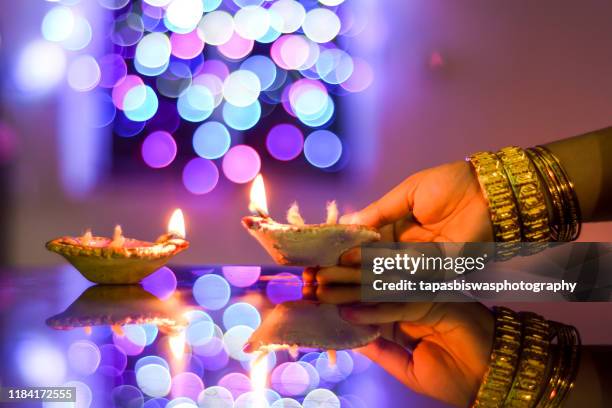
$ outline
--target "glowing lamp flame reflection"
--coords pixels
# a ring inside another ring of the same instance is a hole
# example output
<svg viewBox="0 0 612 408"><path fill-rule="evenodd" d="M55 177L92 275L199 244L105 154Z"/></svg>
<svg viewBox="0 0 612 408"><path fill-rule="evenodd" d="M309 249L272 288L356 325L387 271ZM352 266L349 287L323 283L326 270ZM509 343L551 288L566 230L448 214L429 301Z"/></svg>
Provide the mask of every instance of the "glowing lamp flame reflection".
<svg viewBox="0 0 612 408"><path fill-rule="evenodd" d="M255 408L264 408L266 399L265 398L265 391L267 382L268 368L268 364L267 353L263 352L258 352L253 355L250 366L250 377L251 387L256 396L256 404Z"/></svg>
<svg viewBox="0 0 612 408"><path fill-rule="evenodd" d="M181 361L184 356L185 352L185 333L186 332L182 331L174 336L169 337L169 346L173 356L177 361Z"/></svg>

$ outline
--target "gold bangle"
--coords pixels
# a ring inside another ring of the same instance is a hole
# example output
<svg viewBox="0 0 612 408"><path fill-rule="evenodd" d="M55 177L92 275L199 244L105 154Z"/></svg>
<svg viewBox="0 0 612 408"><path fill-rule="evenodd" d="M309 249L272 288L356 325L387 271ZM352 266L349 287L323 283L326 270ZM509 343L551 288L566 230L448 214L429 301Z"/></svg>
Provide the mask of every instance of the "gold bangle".
<svg viewBox="0 0 612 408"><path fill-rule="evenodd" d="M561 189L559 184L552 169L546 165L546 164L535 149L529 148L526 151L544 182L549 194L549 196L552 206L551 210L552 216L550 223L550 229L551 239L554 241L560 241L563 235L564 225L566 224L565 213Z"/></svg>
<svg viewBox="0 0 612 408"><path fill-rule="evenodd" d="M492 353L491 353L489 369L484 376L475 400L472 406L483 408L497 408L502 407L506 398L516 371L522 336L521 323L516 313L509 309L502 307L494 307L493 311L495 315L495 330Z"/></svg>
<svg viewBox="0 0 612 408"><path fill-rule="evenodd" d="M575 383L580 361L580 336L575 327L556 322L548 321L535 313L527 312L516 313L504 307L494 307L495 321L494 339L489 368L484 376L472 407L497 408L503 407L518 408L560 408ZM556 338L556 345L552 345Z"/></svg>
<svg viewBox="0 0 612 408"><path fill-rule="evenodd" d="M581 342L579 333L575 327L556 322L550 322L552 337L557 336L557 359L553 360L552 374L536 408L556 408L561 407L571 389L573 388L579 367Z"/></svg>
<svg viewBox="0 0 612 408"><path fill-rule="evenodd" d="M497 154L504 166L511 186L515 196L520 215L523 240L529 242L547 242L550 238L550 232L548 214L545 199L540 182L535 167L523 149L514 146L510 146L501 149Z"/></svg>
<svg viewBox="0 0 612 408"><path fill-rule="evenodd" d="M548 364L550 343L549 338L549 325L547 321L540 316L529 312L520 312L523 327L522 348L516 375L503 406L514 408L530 408L535 407L540 397L543 387L545 379L545 375Z"/></svg>
<svg viewBox="0 0 612 408"><path fill-rule="evenodd" d="M560 198L560 202L555 203L558 206L557 213L563 211L563 222L557 222L557 231L553 234L553 238L560 241L573 241L579 236L581 228L581 215L579 203L575 192L574 185L567 173L556 156L543 146L536 146L527 150L533 152L532 156L537 155L547 168L543 174L548 183L553 185Z"/></svg>
<svg viewBox="0 0 612 408"><path fill-rule="evenodd" d="M521 236L521 229L517 207L511 187L501 162L497 156L490 152L477 152L468 158L475 170L483 193L488 203L495 241L501 243L497 248L496 259L501 260L509 259L518 253Z"/></svg>
<svg viewBox="0 0 612 408"><path fill-rule="evenodd" d="M574 185L567 173L556 156L544 146L537 146L533 148L538 151L542 157L552 169L556 177L560 182L561 189L565 202L566 216L567 220L566 225L567 232L564 241L574 241L579 235L581 227L581 215L579 203L575 191Z"/></svg>
<svg viewBox="0 0 612 408"><path fill-rule="evenodd" d="M563 329L567 332L569 342L565 345L565 349L569 356L569 360L563 373L558 389L550 406L556 408L561 406L567 397L568 394L574 386L579 367L580 359L581 340L579 333L575 327L566 325L563 325Z"/></svg>
<svg viewBox="0 0 612 408"><path fill-rule="evenodd" d="M557 344L551 347L551 357L549 360L548 380L536 408L547 408L551 407L552 402L558 394L558 390L562 380L564 371L567 364L568 358L565 345L569 343L569 339L566 332L560 323L550 322L551 333L550 338L551 343L557 338Z"/></svg>

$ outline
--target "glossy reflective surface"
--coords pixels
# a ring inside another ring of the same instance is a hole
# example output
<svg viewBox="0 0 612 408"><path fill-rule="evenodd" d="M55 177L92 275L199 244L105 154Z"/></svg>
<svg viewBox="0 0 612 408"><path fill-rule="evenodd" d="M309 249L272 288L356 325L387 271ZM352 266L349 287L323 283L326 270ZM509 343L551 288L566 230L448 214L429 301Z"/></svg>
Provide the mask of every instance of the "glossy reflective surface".
<svg viewBox="0 0 612 408"><path fill-rule="evenodd" d="M301 348L297 356L291 356L288 351L277 351L255 363L255 355L243 352L243 345L274 305L284 301L316 297L317 288L303 285L300 269L251 266L208 266L189 268L162 268L139 285L125 286L92 285L69 265L45 270L4 270L0 276L0 309L2 336L1 386L42 386L63 385L77 387L77 404L21 403L17 406L167 408L212 407L306 407L345 408L415 406L439 406L408 390L367 359L351 350L338 351L335 366L325 351Z"/></svg>

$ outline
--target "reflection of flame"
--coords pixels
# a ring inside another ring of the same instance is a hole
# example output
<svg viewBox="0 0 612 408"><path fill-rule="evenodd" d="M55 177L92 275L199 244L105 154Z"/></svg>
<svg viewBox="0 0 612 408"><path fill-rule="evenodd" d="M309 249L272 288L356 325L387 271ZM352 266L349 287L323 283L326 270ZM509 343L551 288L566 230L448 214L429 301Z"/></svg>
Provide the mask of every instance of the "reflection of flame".
<svg viewBox="0 0 612 408"><path fill-rule="evenodd" d="M249 210L254 213L259 213L263 215L268 215L268 210L266 194L265 187L262 175L258 174L254 180L250 192L250 197Z"/></svg>
<svg viewBox="0 0 612 408"><path fill-rule="evenodd" d="M169 346L174 358L177 360L182 360L185 352L185 333L186 332L182 331L178 333L169 337Z"/></svg>
<svg viewBox="0 0 612 408"><path fill-rule="evenodd" d="M255 402L256 404L254 408L264 407L266 404L265 392L267 381L268 365L267 352L257 352L253 354L253 358L250 365L250 375L251 387L256 397Z"/></svg>
<svg viewBox="0 0 612 408"><path fill-rule="evenodd" d="M168 230L167 228L168 233L176 235L182 238L186 238L185 227L185 223L183 213L180 209L176 209L173 213L168 224Z"/></svg>
<svg viewBox="0 0 612 408"><path fill-rule="evenodd" d="M336 366L337 358L337 354L336 350L327 350L328 358L330 367L334 367Z"/></svg>

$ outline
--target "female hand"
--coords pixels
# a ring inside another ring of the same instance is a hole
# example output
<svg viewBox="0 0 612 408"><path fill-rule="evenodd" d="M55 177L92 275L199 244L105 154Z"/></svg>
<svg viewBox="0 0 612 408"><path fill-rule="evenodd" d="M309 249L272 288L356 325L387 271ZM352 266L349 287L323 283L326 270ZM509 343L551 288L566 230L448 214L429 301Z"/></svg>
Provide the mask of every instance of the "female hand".
<svg viewBox="0 0 612 408"><path fill-rule="evenodd" d="M344 319L355 324L367 324L380 326L383 337L370 344L356 350L375 362L405 385L417 392L456 406L467 407L474 399L489 363L494 329L494 320L491 312L480 303L384 303L370 305L362 304L350 306L341 306L341 314Z"/></svg>
<svg viewBox="0 0 612 408"><path fill-rule="evenodd" d="M343 216L339 222L367 225L376 228L381 228L386 225L397 223L395 235L398 241L409 242L460 242L491 241L493 237L487 203L482 193L476 176L469 163L462 161L443 165L418 172L409 177L380 199L359 212Z"/></svg>
<svg viewBox="0 0 612 408"><path fill-rule="evenodd" d="M415 242L485 242L494 241L487 203L481 191L476 175L468 162L462 161L442 165L413 174L377 201L358 212L341 217L340 223L365 225L380 229L384 241ZM307 270L303 277L308 281L316 278L319 283L351 283L355 284L360 282L359 270L352 266L360 264L360 248L355 248L342 255L339 266L316 270Z"/></svg>

